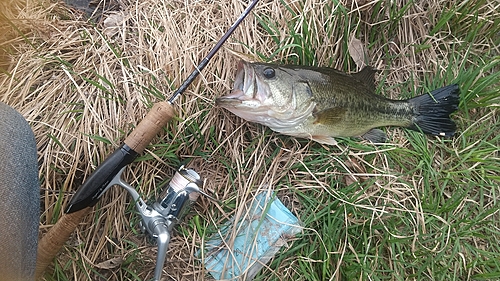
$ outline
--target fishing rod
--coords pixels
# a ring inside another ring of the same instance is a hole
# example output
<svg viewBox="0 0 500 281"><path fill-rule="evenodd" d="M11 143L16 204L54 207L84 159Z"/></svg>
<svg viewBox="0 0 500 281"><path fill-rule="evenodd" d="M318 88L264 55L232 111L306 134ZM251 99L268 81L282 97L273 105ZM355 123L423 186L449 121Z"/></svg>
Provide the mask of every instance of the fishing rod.
<svg viewBox="0 0 500 281"><path fill-rule="evenodd" d="M64 213L54 226L45 234L39 242L35 275L36 279L40 278L45 270L83 218L92 208L112 185L117 184L114 180L127 165L133 162L136 157L141 154L149 143L176 114L173 104L178 97L182 94L206 66L210 60L255 6L259 0L253 0L196 68L167 101L162 101L155 104L144 118L124 141L122 145L106 158L87 179L74 195Z"/></svg>

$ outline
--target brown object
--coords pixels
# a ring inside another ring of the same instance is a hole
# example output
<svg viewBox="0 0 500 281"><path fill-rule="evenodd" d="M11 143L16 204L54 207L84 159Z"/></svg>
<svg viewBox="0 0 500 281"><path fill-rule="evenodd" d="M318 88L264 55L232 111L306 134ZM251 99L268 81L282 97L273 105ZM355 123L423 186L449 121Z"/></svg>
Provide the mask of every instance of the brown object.
<svg viewBox="0 0 500 281"><path fill-rule="evenodd" d="M159 132L175 115L175 110L171 104L165 101L163 102L159 102L155 104L145 117L125 140L124 143L126 144L136 152L138 153L142 153L146 147L151 141Z"/></svg>
<svg viewBox="0 0 500 281"><path fill-rule="evenodd" d="M86 214L90 212L91 207L89 207L78 211L63 215L58 221L39 242L35 275L37 281L41 278L46 267L50 264L61 248ZM142 153L146 147L159 132L175 115L175 111L172 105L167 102L157 102L144 118L127 138L124 142L131 148L138 153Z"/></svg>
<svg viewBox="0 0 500 281"><path fill-rule="evenodd" d="M84 209L68 214L64 214L57 222L39 242L38 247L37 260L35 274L35 280L41 280L45 269L52 261L71 234L76 228L84 216L90 212L91 208L84 208Z"/></svg>

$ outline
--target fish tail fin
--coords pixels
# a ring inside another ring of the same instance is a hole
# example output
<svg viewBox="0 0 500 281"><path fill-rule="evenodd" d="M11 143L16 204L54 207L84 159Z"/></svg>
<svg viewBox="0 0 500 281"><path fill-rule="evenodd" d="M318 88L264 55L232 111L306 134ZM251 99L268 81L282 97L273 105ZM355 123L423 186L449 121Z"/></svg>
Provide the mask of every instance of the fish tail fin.
<svg viewBox="0 0 500 281"><path fill-rule="evenodd" d="M444 136L448 137L453 136L456 130L456 125L449 115L458 109L460 90L458 85L453 84L435 90L430 93L418 96L407 101L409 102L415 110L415 115L413 118L413 124L407 128L423 132L427 134L439 136Z"/></svg>

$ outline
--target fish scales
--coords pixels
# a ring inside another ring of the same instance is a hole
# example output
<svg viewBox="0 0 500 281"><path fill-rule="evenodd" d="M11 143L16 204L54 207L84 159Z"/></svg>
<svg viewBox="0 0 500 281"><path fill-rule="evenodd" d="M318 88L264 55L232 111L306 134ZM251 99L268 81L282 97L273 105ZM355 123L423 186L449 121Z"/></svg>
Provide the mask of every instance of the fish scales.
<svg viewBox="0 0 500 281"><path fill-rule="evenodd" d="M411 117L414 111L408 103L404 101L393 101L373 93L373 90L364 85L363 82L351 76L336 72L336 76L330 76L328 83L318 83L315 81L308 82L313 91L313 101L317 102L316 109L316 113L335 108L345 109L339 112L344 113L343 121L350 124L344 124L350 130L356 127L361 128L366 131L374 127L385 126L409 126L411 123ZM339 124L329 124L334 126Z"/></svg>
<svg viewBox="0 0 500 281"><path fill-rule="evenodd" d="M451 136L455 133L456 125L448 116L458 108L459 96L459 86L450 85L408 100L391 100L374 93L374 71L370 66L357 73L349 74L329 68L279 65L263 63L250 63L242 60L239 64L233 91L228 95L218 98L216 103L246 120L263 124L278 132L288 135L310 139L327 144L336 144L335 137L345 137L360 136L373 142L384 142L386 137L385 133L376 128L386 126L398 126L421 131L427 134L445 136Z"/></svg>

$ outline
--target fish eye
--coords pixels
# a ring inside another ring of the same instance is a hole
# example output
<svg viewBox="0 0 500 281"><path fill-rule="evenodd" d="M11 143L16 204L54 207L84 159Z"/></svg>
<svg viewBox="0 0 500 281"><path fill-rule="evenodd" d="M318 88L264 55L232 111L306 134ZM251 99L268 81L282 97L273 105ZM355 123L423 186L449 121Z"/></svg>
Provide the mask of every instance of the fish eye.
<svg viewBox="0 0 500 281"><path fill-rule="evenodd" d="M265 78L270 79L275 77L275 70L273 68L269 67L263 70L263 74Z"/></svg>

